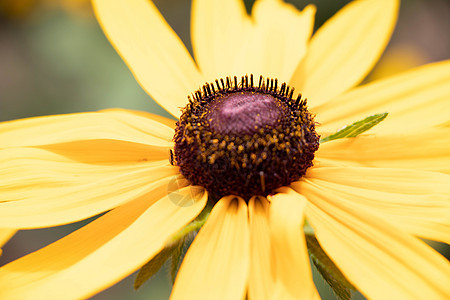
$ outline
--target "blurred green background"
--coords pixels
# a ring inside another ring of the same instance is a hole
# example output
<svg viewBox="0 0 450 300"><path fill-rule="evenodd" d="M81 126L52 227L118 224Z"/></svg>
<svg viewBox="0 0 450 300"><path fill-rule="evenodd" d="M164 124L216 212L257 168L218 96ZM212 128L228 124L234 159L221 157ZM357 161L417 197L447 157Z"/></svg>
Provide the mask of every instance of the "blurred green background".
<svg viewBox="0 0 450 300"><path fill-rule="evenodd" d="M43 115L90 111L115 107L145 110L166 116L170 116L150 98L136 83L130 72L103 35L93 15L89 2L84 0L0 0L0 121ZM450 56L450 38L449 33L450 0L404 0L401 7L399 21L392 40L384 56L367 81L386 76L424 63L446 59ZM54 228L19 232L4 248L4 254L0 259L0 265L47 245L88 222L83 222ZM111 288L97 295L93 299L167 299L170 292L170 283L164 271L137 291L133 290L134 274ZM156 4L171 25L191 50L189 36L190 0L154 0ZM349 1L345 0L319 0L314 1L288 0L300 9L312 2L317 6L316 28ZM319 278L317 283L323 299L334 299L332 292ZM246 5L250 11L253 0L247 0ZM449 250L438 245L444 252Z"/></svg>

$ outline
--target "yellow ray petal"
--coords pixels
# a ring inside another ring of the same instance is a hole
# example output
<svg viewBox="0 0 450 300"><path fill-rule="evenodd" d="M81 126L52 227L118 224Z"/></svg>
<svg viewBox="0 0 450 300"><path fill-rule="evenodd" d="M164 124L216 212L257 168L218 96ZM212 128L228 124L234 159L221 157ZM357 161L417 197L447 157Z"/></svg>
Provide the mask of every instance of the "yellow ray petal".
<svg viewBox="0 0 450 300"><path fill-rule="evenodd" d="M308 179L319 179L325 181L356 187L362 187L369 189L385 192L399 193L415 195L429 195L433 194L450 195L450 175L434 172L406 169L384 168L350 167L326 167L322 168L310 168L304 177Z"/></svg>
<svg viewBox="0 0 450 300"><path fill-rule="evenodd" d="M102 0L94 0L93 3L95 12L100 24L110 41L127 64L140 84L159 104L177 118L180 114L180 109L187 104L187 96L199 87L203 80L187 50L182 42L166 22L152 2L145 0L122 0L118 1Z"/></svg>
<svg viewBox="0 0 450 300"><path fill-rule="evenodd" d="M69 142L81 140L106 139L125 141L164 147L172 147L171 139L174 133L173 128L154 120L138 115L131 111L123 110L113 110L115 111L94 112L38 117L26 119L4 122L0 124L0 148L27 146L33 146Z"/></svg>
<svg viewBox="0 0 450 300"><path fill-rule="evenodd" d="M130 274L159 252L164 246L167 240L200 213L206 202L207 196L204 192L202 198L197 195L191 206L179 206L173 203L170 198L166 196L152 205L146 198L137 199L110 212L62 239L44 248L0 268L0 299L64 299L68 297L74 299L87 298L108 287ZM166 192L165 187L161 187L154 193L155 197L162 197ZM191 197L191 188L185 188L186 197Z"/></svg>
<svg viewBox="0 0 450 300"><path fill-rule="evenodd" d="M252 12L252 18L254 22L254 27L251 36L247 37L247 41L242 58L239 64L247 65L245 72L272 78L276 78L282 82L288 82L297 66L305 54L307 49L307 44L311 36L314 24L315 6L311 5L307 6L302 12L298 11L292 4L288 4L280 0L260 0L255 2Z"/></svg>
<svg viewBox="0 0 450 300"><path fill-rule="evenodd" d="M59 225L76 221L101 213L149 192L157 185L166 185L178 172L178 168L168 165L167 159L160 161L119 161L99 162L92 159L101 159L92 154L87 155L84 161L76 161L70 154L76 155L80 151L96 151L89 147L83 150L75 144L72 148L66 149L65 156L51 151L34 148L16 148L0 150L0 196L2 203L0 203L0 227L25 228L32 228ZM128 153L135 156L152 155L152 149L148 146L135 149L130 148ZM111 155L105 154L106 159L121 151L111 148ZM118 144L126 147L127 143L123 142ZM149 151L145 154L141 152L145 150ZM164 178L164 182L156 182Z"/></svg>
<svg viewBox="0 0 450 300"><path fill-rule="evenodd" d="M450 128L436 128L429 131L424 131L411 134L395 134L379 136L373 135L366 136L362 135L355 138L351 138L335 140L321 144L320 148L316 153L316 157L320 160L328 160L343 164L350 163L354 163L361 166L371 167L392 168L405 168L418 169L441 172L450 174Z"/></svg>
<svg viewBox="0 0 450 300"><path fill-rule="evenodd" d="M248 294L248 299L258 299L263 300L268 299L272 299L275 278L272 268L270 241L269 219L268 210L269 204L266 198L259 197L255 197L250 200L248 205L249 209L250 247L250 268Z"/></svg>
<svg viewBox="0 0 450 300"><path fill-rule="evenodd" d="M236 64L236 60L249 34L247 32L251 26L243 1L239 0L194 0L192 3L191 28L192 44L196 60L209 82L217 78L235 75L243 75Z"/></svg>
<svg viewBox="0 0 450 300"><path fill-rule="evenodd" d="M101 140L82 140L78 141L40 146L36 148L45 150L63 156L68 159L79 162L100 165L118 165L127 164L131 165L148 162L161 161L169 162L169 147L164 147L152 146L145 144L141 144L116 140ZM31 148L19 147L17 148L8 148L3 150L12 152L17 149L33 149Z"/></svg>
<svg viewBox="0 0 450 300"><path fill-rule="evenodd" d="M317 239L325 251L348 279L369 299L447 299L450 294L450 265L448 261L423 242L379 218L367 211L347 204L334 194L324 198L313 190L308 190L308 197L309 203L306 209L306 215L316 234Z"/></svg>
<svg viewBox="0 0 450 300"><path fill-rule="evenodd" d="M371 81L379 79L388 77L401 72L406 71L412 68L428 63L429 59L425 49L422 48L417 45L406 43L399 43L391 45L383 55L382 59L379 61L366 80Z"/></svg>
<svg viewBox="0 0 450 300"><path fill-rule="evenodd" d="M362 210L369 211L374 214L397 227L411 234L424 238L447 243L450 243L450 196L436 194L422 195L416 195L388 192L382 192L361 187L356 187L334 183L317 179L307 179L300 182L292 184L292 187L303 194L308 197L308 190L312 188L307 185L314 187L314 191L323 198L327 198L335 195L340 198L343 202Z"/></svg>
<svg viewBox="0 0 450 300"><path fill-rule="evenodd" d="M174 132L173 122L168 121L168 119L154 114L149 113L130 110L120 109L110 109L101 111L109 114L115 120L142 132L148 135L157 137L164 140L172 140Z"/></svg>
<svg viewBox="0 0 450 300"><path fill-rule="evenodd" d="M269 209L270 213L270 237L272 245L272 254L275 265L276 284L273 299L320 299L312 279L312 275L304 235L302 230L304 222L304 211L307 200L302 196L288 189L283 189L283 193L279 193L270 198L271 202Z"/></svg>
<svg viewBox="0 0 450 300"><path fill-rule="evenodd" d="M176 128L176 120L167 118L162 116L144 111L134 110L129 109L125 110L124 109L112 108L113 109L108 109L100 110L100 112L110 112L119 114L123 114L125 112L130 114L134 114L138 116L142 116L142 117L156 121L174 129Z"/></svg>
<svg viewBox="0 0 450 300"><path fill-rule="evenodd" d="M312 107L322 104L359 83L368 73L377 61L388 42L396 22L399 0L366 0L364 1L353 1L342 9L322 26L313 37L309 46L308 53L293 75L290 84L298 89L309 99Z"/></svg>
<svg viewBox="0 0 450 300"><path fill-rule="evenodd" d="M240 198L229 196L221 199L214 207L207 222L199 232L188 251L181 266L173 288L171 299L213 299L243 299L246 292L250 261L248 218L248 210L245 201Z"/></svg>
<svg viewBox="0 0 450 300"><path fill-rule="evenodd" d="M333 132L342 127L356 121L377 113L388 112L389 114L385 120L371 129L369 133L381 133L385 134L398 133L414 133L438 125L445 124L449 121L450 101L450 61L444 61L423 66L413 70L359 87L332 100L318 107L311 109L317 116L316 120L321 124L321 130Z"/></svg>
<svg viewBox="0 0 450 300"><path fill-rule="evenodd" d="M359 164L355 163L343 162L336 160L324 158L317 155L316 155L313 161L313 167L316 168L330 167L345 166L349 166L351 165L356 166L360 166Z"/></svg>

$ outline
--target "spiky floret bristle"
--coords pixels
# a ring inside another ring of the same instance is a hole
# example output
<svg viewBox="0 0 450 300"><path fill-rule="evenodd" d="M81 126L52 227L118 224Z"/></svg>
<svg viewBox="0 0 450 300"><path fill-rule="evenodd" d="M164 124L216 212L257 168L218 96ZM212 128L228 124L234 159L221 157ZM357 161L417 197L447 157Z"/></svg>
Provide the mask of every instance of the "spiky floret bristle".
<svg viewBox="0 0 450 300"><path fill-rule="evenodd" d="M306 102L299 94L296 99L292 98L295 90L284 83L279 86L277 80L260 77L258 84L254 83L253 76L242 76L240 80L236 77L215 80L215 83L208 83L189 97L189 103L184 109L178 122L174 138L175 146L174 150L176 163L180 168L180 172L194 185L200 185L207 189L210 194L217 198L227 195L236 195L248 199L255 195L267 195L273 192L276 188L287 185L303 176L308 168L312 166L312 161L319 144L319 137L315 131L314 117L307 111Z"/></svg>

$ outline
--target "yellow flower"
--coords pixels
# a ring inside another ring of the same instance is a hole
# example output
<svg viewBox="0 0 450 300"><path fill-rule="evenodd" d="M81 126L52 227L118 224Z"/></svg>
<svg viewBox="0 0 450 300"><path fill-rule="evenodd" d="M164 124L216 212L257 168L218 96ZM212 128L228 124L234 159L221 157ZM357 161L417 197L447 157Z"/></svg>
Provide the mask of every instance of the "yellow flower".
<svg viewBox="0 0 450 300"><path fill-rule="evenodd" d="M152 3L147 0L94 0L94 8L103 29L145 90L175 117L180 117L180 109L187 105L187 97L205 83L229 76L260 75L286 82L308 98L309 111L315 114L316 130L323 138L347 125L371 115L389 112L385 120L358 137L335 139L321 144L307 173L287 186L250 199L220 194L206 222L192 243L181 265L172 293L172 299L252 299L300 299L319 298L312 280L303 227L306 218L322 248L348 280L369 299L448 299L450 295L450 263L415 236L449 243L450 239L450 158L449 99L450 61L436 63L359 87L355 87L368 73L386 46L396 20L398 0L355 1L346 6L311 37L315 8L309 5L301 12L279 0L257 0L250 17L240 0L194 0L192 10L192 39L195 61ZM70 223L106 212L94 221L60 240L0 268L0 299L44 298L59 299L88 297L110 286L136 270L164 249L180 231L201 213L214 189L207 192L192 185L178 190L179 203L167 191L180 169L169 164L169 149L173 149L174 121L147 113L119 109L96 112L34 118L2 123L0 129L0 225L7 236L15 230L46 227ZM177 145L175 161L188 150ZM239 181L242 193L253 187ZM278 174L268 173L265 178L272 181ZM197 97L201 100L211 93L206 92Z"/></svg>

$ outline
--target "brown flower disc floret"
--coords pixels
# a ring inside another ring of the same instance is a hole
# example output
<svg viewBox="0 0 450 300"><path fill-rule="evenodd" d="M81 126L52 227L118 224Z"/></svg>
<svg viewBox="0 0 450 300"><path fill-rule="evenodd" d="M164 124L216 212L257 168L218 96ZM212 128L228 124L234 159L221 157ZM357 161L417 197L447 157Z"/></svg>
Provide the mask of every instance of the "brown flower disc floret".
<svg viewBox="0 0 450 300"><path fill-rule="evenodd" d="M281 186L286 186L300 178L313 163L314 153L319 148L319 137L315 130L315 123L313 117L306 108L306 100L301 99L301 95L293 99L293 90L284 83L279 87L277 80L259 78L259 84L255 85L252 77L244 76L239 81L236 77L216 80L214 84L206 84L189 98L189 103L184 109L176 128L174 139L175 143L175 162L179 166L181 174L193 184L203 186L215 198L230 195L240 196L247 200L255 195L268 195Z"/></svg>

